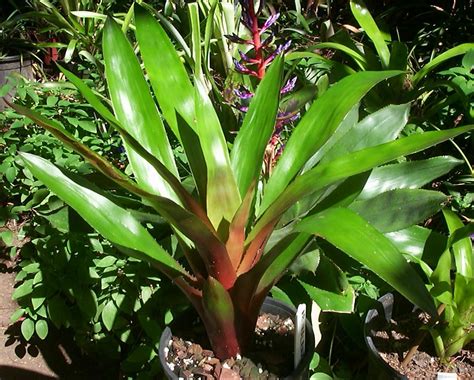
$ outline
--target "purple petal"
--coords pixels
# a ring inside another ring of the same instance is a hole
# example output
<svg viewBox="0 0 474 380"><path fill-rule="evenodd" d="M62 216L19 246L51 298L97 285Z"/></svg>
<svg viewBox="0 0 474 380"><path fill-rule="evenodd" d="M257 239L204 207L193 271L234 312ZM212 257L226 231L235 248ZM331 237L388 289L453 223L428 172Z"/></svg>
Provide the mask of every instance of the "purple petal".
<svg viewBox="0 0 474 380"><path fill-rule="evenodd" d="M248 110L248 106L244 106L239 104L232 104L231 106L236 109L242 112L247 112Z"/></svg>
<svg viewBox="0 0 474 380"><path fill-rule="evenodd" d="M264 32L276 22L280 15L279 13L273 13L265 22L260 31L261 35Z"/></svg>
<svg viewBox="0 0 474 380"><path fill-rule="evenodd" d="M235 59L234 60L235 70L243 74L254 75L256 75L256 73L252 70L249 69L243 65Z"/></svg>
<svg viewBox="0 0 474 380"><path fill-rule="evenodd" d="M241 99L248 99L254 96L254 94L246 89L245 88L241 91L237 89L234 89L234 93Z"/></svg>
<svg viewBox="0 0 474 380"><path fill-rule="evenodd" d="M275 51L269 56L267 58L265 61L266 66L267 65L271 62L272 62L275 57L279 54L286 51L290 46L291 44L291 39L284 44L283 45L279 45Z"/></svg>
<svg viewBox="0 0 474 380"><path fill-rule="evenodd" d="M285 94L293 90L295 86L297 78L296 76L286 82L286 84L281 88L280 93L281 94Z"/></svg>
<svg viewBox="0 0 474 380"><path fill-rule="evenodd" d="M290 40L288 40L285 44L281 45L280 44L276 50L276 54L281 54L279 53L286 52L288 50L291 45L292 41Z"/></svg>
<svg viewBox="0 0 474 380"><path fill-rule="evenodd" d="M258 60L248 57L246 54L239 50L239 54L242 60L248 63L258 63Z"/></svg>

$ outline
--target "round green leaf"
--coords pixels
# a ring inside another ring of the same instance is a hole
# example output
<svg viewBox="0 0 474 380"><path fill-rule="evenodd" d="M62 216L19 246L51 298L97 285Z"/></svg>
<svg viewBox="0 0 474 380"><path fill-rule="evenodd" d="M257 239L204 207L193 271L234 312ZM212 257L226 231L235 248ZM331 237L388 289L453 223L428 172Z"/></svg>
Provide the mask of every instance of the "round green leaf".
<svg viewBox="0 0 474 380"><path fill-rule="evenodd" d="M39 338L43 340L47 337L48 333L48 324L45 319L41 319L36 322L35 327L36 332Z"/></svg>
<svg viewBox="0 0 474 380"><path fill-rule="evenodd" d="M20 318L24 315L25 311L25 310L21 308L19 309L18 309L11 315L10 320L13 324L14 323L20 319L18 318Z"/></svg>
<svg viewBox="0 0 474 380"><path fill-rule="evenodd" d="M98 267L103 268L112 266L116 261L117 260L116 257L112 256L106 256L100 260L96 265Z"/></svg>
<svg viewBox="0 0 474 380"><path fill-rule="evenodd" d="M35 330L35 326L34 322L30 319L26 319L22 322L21 327L21 332L24 338L28 341L30 340L33 335Z"/></svg>

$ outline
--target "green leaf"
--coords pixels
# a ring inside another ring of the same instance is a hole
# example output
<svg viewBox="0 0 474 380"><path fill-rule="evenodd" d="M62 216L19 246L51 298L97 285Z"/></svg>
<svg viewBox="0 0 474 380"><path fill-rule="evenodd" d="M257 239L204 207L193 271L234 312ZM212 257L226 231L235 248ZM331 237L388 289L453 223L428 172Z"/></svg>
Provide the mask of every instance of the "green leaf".
<svg viewBox="0 0 474 380"><path fill-rule="evenodd" d="M451 254L448 248L440 257L436 267L430 277L430 280L433 285L429 292L440 302L449 305L452 303L452 294L451 277L450 273L451 269Z"/></svg>
<svg viewBox="0 0 474 380"><path fill-rule="evenodd" d="M416 134L384 144L369 148L346 155L326 164L321 164L295 179L272 206L268 209L248 236L247 241L251 240L264 228L277 219L280 215L297 201L323 188L343 179L369 170L376 166L406 155L414 153L473 129L474 125L466 126L443 131L426 132L422 134Z"/></svg>
<svg viewBox="0 0 474 380"><path fill-rule="evenodd" d="M191 39L192 53L192 57L194 61L194 75L202 81L202 60L201 35L199 15L199 7L198 3L187 3L188 9L189 20L191 27Z"/></svg>
<svg viewBox="0 0 474 380"><path fill-rule="evenodd" d="M51 133L65 144L88 160L93 167L110 179L129 191L145 198L155 206L165 203L168 207L171 203L165 198L160 198L149 193L140 188L125 175L97 153L89 148L61 127L57 122L47 119L36 112L25 107L15 104L10 105L20 113L27 116ZM68 79L72 81L86 98L93 104L96 110L118 130L124 140L145 160L157 171L176 193L183 203L205 221L207 220L202 209L187 192L176 177L154 156L144 148L129 134L122 127L118 125L118 121L110 113L100 102L92 92L81 80L65 69L61 69ZM160 212L162 212L161 206L158 206Z"/></svg>
<svg viewBox="0 0 474 380"><path fill-rule="evenodd" d="M14 300L16 300L27 295L31 294L33 290L33 279L28 279L30 280L27 280L23 283L17 288L13 291L12 298Z"/></svg>
<svg viewBox="0 0 474 380"><path fill-rule="evenodd" d="M355 301L355 291L349 283L344 273L331 260L324 256L322 256L316 271L314 274L303 274L299 276L298 280L308 294L318 305L323 311L327 311L348 313L353 312Z"/></svg>
<svg viewBox="0 0 474 380"><path fill-rule="evenodd" d="M97 301L97 297L94 291L90 289L83 287L78 287L74 289L74 294L79 308L86 317L90 319L94 318L96 314L98 305Z"/></svg>
<svg viewBox="0 0 474 380"><path fill-rule="evenodd" d="M33 335L35 331L35 325L34 321L28 318L27 318L22 322L21 327L21 332L25 340L29 341Z"/></svg>
<svg viewBox="0 0 474 380"><path fill-rule="evenodd" d="M392 105L385 107L378 111L373 113L366 117L352 128L345 133L324 156L321 162L327 162L332 160L345 154L391 141L397 138L402 129L404 128L407 122L410 108L409 104L404 104L400 105Z"/></svg>
<svg viewBox="0 0 474 380"><path fill-rule="evenodd" d="M64 62L69 63L71 60L75 50L78 40L76 39L71 39L67 47L64 57Z"/></svg>
<svg viewBox="0 0 474 380"><path fill-rule="evenodd" d="M23 308L19 308L12 314L10 318L10 322L13 323L17 322L25 313L25 310Z"/></svg>
<svg viewBox="0 0 474 380"><path fill-rule="evenodd" d="M463 276L470 278L474 278L474 261L472 243L470 237L467 237L452 244L451 249L453 253L456 265L456 271ZM464 227L464 225L458 216L452 210L445 208L447 209L443 209L443 214L449 229L450 234L453 234L453 232Z"/></svg>
<svg viewBox="0 0 474 380"><path fill-rule="evenodd" d="M138 314L138 320L145 333L151 338L154 339L161 334L162 330L162 329L156 319L151 316L148 312L143 312L143 308Z"/></svg>
<svg viewBox="0 0 474 380"><path fill-rule="evenodd" d="M230 160L225 139L217 115L204 87L201 83L197 82L196 87L195 101L196 107L196 129L201 145L207 168L207 175L206 208L209 219L217 231L220 224L223 220L230 222L241 203L240 195L235 178L230 165Z"/></svg>
<svg viewBox="0 0 474 380"><path fill-rule="evenodd" d="M390 52L386 43L384 37L382 33L375 22L365 4L362 0L351 0L350 2L351 10L359 25L363 28L365 32L374 44L381 61L382 67L386 69L389 67L390 59Z"/></svg>
<svg viewBox="0 0 474 380"><path fill-rule="evenodd" d="M148 259L160 267L169 275L186 274L185 270L166 252L160 247L143 226L127 211L116 205L108 199L92 190L73 181L60 170L45 159L23 152L21 155L28 169L57 195L77 211L89 224L110 241L121 246L144 253Z"/></svg>
<svg viewBox="0 0 474 380"><path fill-rule="evenodd" d="M321 372L318 372L311 375L310 380L332 380L333 378L333 377L325 373Z"/></svg>
<svg viewBox="0 0 474 380"><path fill-rule="evenodd" d="M107 302L102 311L101 316L104 325L108 331L111 331L113 327L114 322L117 317L118 311L118 309L115 304L115 303L111 300Z"/></svg>
<svg viewBox="0 0 474 380"><path fill-rule="evenodd" d="M441 209L442 203L446 201L447 197L442 193L434 191L418 189L398 189L382 193L373 198L352 203L349 207L365 219L379 231L385 233L400 230L418 224L434 214Z"/></svg>
<svg viewBox="0 0 474 380"><path fill-rule="evenodd" d="M283 191L310 157L316 153L332 135L347 114L373 86L383 80L400 74L400 72L389 71L385 72L361 72L345 78L334 85L313 103L311 107L295 128L265 188L264 196L260 211L261 215L270 205Z"/></svg>
<svg viewBox="0 0 474 380"><path fill-rule="evenodd" d="M435 316L436 310L431 297L426 289L423 281L388 239L355 213L350 210L342 208L333 208L314 216L307 217L297 225L296 230L314 234L321 237L367 267L417 306Z"/></svg>
<svg viewBox="0 0 474 380"><path fill-rule="evenodd" d="M12 246L14 241L14 236L13 232L9 230L5 230L0 232L0 237L5 245L6 246Z"/></svg>
<svg viewBox="0 0 474 380"><path fill-rule="evenodd" d="M138 61L129 42L116 22L109 17L104 25L103 40L103 49L107 80L109 91L117 118L122 126L146 149L161 161L174 175L178 176L172 152L165 129L144 77ZM174 194L167 184L150 164L134 151L129 145L125 144L130 162L138 182L143 188L152 193L157 194L173 199L175 198Z"/></svg>
<svg viewBox="0 0 474 380"><path fill-rule="evenodd" d="M38 319L40 320L36 321L35 328L36 333L41 340L43 340L47 337L48 333L48 325L47 321L43 319Z"/></svg>
<svg viewBox="0 0 474 380"><path fill-rule="evenodd" d="M433 59L414 75L412 79L412 83L414 87L417 85L420 80L422 80L425 76L439 65L452 58L456 56L464 54L468 52L469 50L474 49L474 43L464 43L452 48L445 52L439 55Z"/></svg>
<svg viewBox="0 0 474 380"><path fill-rule="evenodd" d="M14 166L10 166L5 172L5 178L6 178L8 182L13 183L15 180L18 173L18 171L16 167Z"/></svg>
<svg viewBox="0 0 474 380"><path fill-rule="evenodd" d="M78 122L78 126L84 130L91 133L97 133L97 129L95 124L91 121L87 120L79 120Z"/></svg>
<svg viewBox="0 0 474 380"><path fill-rule="evenodd" d="M469 70L473 70L472 69L474 66L474 48L470 50L464 55L464 56L462 60L462 65Z"/></svg>
<svg viewBox="0 0 474 380"><path fill-rule="evenodd" d="M273 63L262 81L259 85L246 113L241 127L235 140L231 155L231 160L233 169L239 188L241 197L245 196L250 185L259 175L262 169L262 163L266 147L275 127L275 122L279 104L279 98L283 68L283 61L282 57L278 57Z"/></svg>
<svg viewBox="0 0 474 380"><path fill-rule="evenodd" d="M427 184L439 177L447 173L455 167L463 163L463 161L450 156L440 156L424 160L410 161L382 166L373 169L362 191L356 199L360 200L372 198L377 195L390 190L406 188L418 188Z"/></svg>
<svg viewBox="0 0 474 380"><path fill-rule="evenodd" d="M307 48L309 49L332 49L341 51L348 55L362 70L367 70L367 61L365 57L357 50L355 50L350 47L340 43L334 42L323 42Z"/></svg>
<svg viewBox="0 0 474 380"><path fill-rule="evenodd" d="M314 167L318 163L324 158L327 153L338 143L340 139L358 123L359 119L359 112L360 104L358 103L353 106L351 110L347 113L342 121L334 132L327 140L324 144L305 164L301 171L301 175L302 174Z"/></svg>
<svg viewBox="0 0 474 380"><path fill-rule="evenodd" d="M188 125L193 126L195 118L194 90L185 68L173 45L168 36L160 24L155 20L151 14L140 6L135 6L136 35L138 40L142 57L156 97L165 118L175 135L179 138L178 123L176 112L180 115ZM148 38L152 35L155 38Z"/></svg>
<svg viewBox="0 0 474 380"><path fill-rule="evenodd" d="M343 313L349 313L353 312L354 308L355 300L355 293L354 289L350 286L343 292L340 294L332 291L328 291L311 285L303 281L298 280L310 297L323 311Z"/></svg>
<svg viewBox="0 0 474 380"><path fill-rule="evenodd" d="M413 226L405 229L384 234L397 248L401 252L422 260L434 267L434 265L446 246L447 238L443 235L432 230L419 226Z"/></svg>
<svg viewBox="0 0 474 380"><path fill-rule="evenodd" d="M110 256L106 256L99 260L96 264L97 267L102 268L106 268L112 266L117 260L118 259L114 256L108 255Z"/></svg>
<svg viewBox="0 0 474 380"><path fill-rule="evenodd" d="M315 249L308 252L306 252L297 258L294 263L290 266L289 270L292 274L299 275L305 272L315 273L320 263L321 257L319 249Z"/></svg>
<svg viewBox="0 0 474 380"><path fill-rule="evenodd" d="M47 306L48 310L48 314L50 319L57 328L60 328L69 318L70 310L64 301L60 296L56 295L48 300Z"/></svg>

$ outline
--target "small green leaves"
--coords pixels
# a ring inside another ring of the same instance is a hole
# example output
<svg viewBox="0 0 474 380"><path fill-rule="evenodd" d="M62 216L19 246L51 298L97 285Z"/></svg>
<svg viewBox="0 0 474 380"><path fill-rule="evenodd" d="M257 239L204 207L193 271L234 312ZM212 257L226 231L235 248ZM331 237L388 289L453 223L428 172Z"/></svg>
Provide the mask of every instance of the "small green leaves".
<svg viewBox="0 0 474 380"><path fill-rule="evenodd" d="M36 321L35 325L35 329L36 333L41 340L43 340L47 337L48 333L48 325L47 321L43 319L40 319Z"/></svg>
<svg viewBox="0 0 474 380"><path fill-rule="evenodd" d="M28 279L30 280L27 280L23 283L17 288L14 291L12 295L12 299L15 300L28 295L32 293L33 289L33 279Z"/></svg>
<svg viewBox="0 0 474 380"><path fill-rule="evenodd" d="M118 310L113 300L109 300L105 305L102 311L101 316L103 322L108 331L111 331L115 320L117 316Z"/></svg>
<svg viewBox="0 0 474 380"><path fill-rule="evenodd" d="M35 325L34 321L29 318L25 318L27 319L24 319L21 325L21 332L24 338L28 341L30 340L33 335L35 331Z"/></svg>

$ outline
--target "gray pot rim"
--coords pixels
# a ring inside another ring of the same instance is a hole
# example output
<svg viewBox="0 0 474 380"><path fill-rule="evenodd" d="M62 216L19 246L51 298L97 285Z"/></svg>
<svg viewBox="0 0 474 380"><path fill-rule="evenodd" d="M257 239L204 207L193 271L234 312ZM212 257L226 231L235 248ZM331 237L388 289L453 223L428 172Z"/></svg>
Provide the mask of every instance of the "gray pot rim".
<svg viewBox="0 0 474 380"><path fill-rule="evenodd" d="M371 326L378 321L384 323L391 321L394 302L394 296L392 293L388 293L377 299L377 306L369 310L366 315L363 328L364 330L364 339L370 355L377 366L377 368L382 369L388 378L400 380L408 380L408 378L395 370L382 358L374 343L373 339L374 331Z"/></svg>

